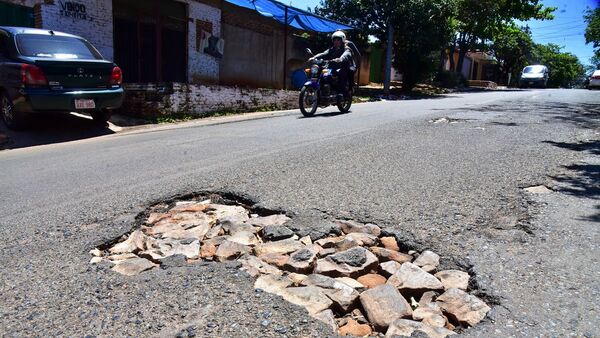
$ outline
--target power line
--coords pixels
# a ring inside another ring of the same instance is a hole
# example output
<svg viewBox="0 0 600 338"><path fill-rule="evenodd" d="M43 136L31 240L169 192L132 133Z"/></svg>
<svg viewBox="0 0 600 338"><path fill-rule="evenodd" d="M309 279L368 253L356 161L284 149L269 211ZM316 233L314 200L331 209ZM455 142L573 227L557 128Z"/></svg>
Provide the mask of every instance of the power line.
<svg viewBox="0 0 600 338"><path fill-rule="evenodd" d="M583 29L587 27L587 25L574 25L576 26L564 27L548 27L544 29L536 28L530 28L530 30L534 31L538 31L559 30L578 29Z"/></svg>
<svg viewBox="0 0 600 338"><path fill-rule="evenodd" d="M577 23L581 24L582 22L582 20L572 20L574 21L563 22L554 24L546 25L548 26L543 26L533 27L536 29L541 29L558 27L562 26L571 25ZM531 26L527 25L528 26L531 28L532 28Z"/></svg>

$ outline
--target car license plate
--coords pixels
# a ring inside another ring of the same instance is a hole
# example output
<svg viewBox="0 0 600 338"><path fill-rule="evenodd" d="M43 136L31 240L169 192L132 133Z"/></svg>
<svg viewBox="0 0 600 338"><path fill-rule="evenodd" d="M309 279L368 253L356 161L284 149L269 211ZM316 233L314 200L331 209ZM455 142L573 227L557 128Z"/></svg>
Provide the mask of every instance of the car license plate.
<svg viewBox="0 0 600 338"><path fill-rule="evenodd" d="M529 82L529 85L533 85L535 83L533 82Z"/></svg>
<svg viewBox="0 0 600 338"><path fill-rule="evenodd" d="M96 108L95 103L96 102L92 99L76 99L75 102L75 108L78 109L94 109Z"/></svg>

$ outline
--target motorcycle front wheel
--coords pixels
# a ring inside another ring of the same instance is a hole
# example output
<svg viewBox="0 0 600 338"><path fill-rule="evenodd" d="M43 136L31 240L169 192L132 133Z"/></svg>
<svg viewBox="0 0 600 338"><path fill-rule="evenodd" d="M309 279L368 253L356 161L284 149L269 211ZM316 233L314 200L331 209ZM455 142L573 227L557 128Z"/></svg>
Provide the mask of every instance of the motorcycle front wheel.
<svg viewBox="0 0 600 338"><path fill-rule="evenodd" d="M349 97L339 104L337 105L340 112L344 114L349 112L353 101L352 95L349 96Z"/></svg>
<svg viewBox="0 0 600 338"><path fill-rule="evenodd" d="M318 94L315 88L304 86L301 91L299 98L299 103L300 109L302 113L305 117L309 117L313 116L316 112L318 108Z"/></svg>

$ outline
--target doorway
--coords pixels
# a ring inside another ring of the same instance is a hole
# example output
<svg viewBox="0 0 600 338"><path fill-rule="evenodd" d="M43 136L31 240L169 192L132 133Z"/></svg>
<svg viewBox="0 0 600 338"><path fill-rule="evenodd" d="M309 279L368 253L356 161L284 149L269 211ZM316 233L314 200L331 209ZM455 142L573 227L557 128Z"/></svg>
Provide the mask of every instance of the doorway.
<svg viewBox="0 0 600 338"><path fill-rule="evenodd" d="M152 82L187 82L187 63L188 57L187 46L188 26L187 15L188 9L186 4L180 2L165 0L113 0L114 26L114 49L115 61L124 71L124 82L129 83L139 82L143 83Z"/></svg>

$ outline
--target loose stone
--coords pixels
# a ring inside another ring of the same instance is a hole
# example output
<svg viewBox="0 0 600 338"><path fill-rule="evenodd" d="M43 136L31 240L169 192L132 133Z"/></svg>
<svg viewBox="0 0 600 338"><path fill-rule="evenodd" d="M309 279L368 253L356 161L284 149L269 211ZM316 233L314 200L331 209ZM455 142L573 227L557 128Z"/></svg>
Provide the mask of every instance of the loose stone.
<svg viewBox="0 0 600 338"><path fill-rule="evenodd" d="M254 289L260 289L266 292L277 295L281 295L283 290L287 288L292 285L292 281L288 278L277 275L271 274L266 274L268 275L263 275L257 278L254 285Z"/></svg>
<svg viewBox="0 0 600 338"><path fill-rule="evenodd" d="M335 322L335 318L334 314L332 310L328 309L320 312L312 316L314 318L324 323L330 327L334 333L337 329L337 326Z"/></svg>
<svg viewBox="0 0 600 338"><path fill-rule="evenodd" d="M291 287L283 290L281 295L286 301L304 307L312 315L316 314L329 308L333 303L321 289L316 287L309 286L305 287Z"/></svg>
<svg viewBox="0 0 600 338"><path fill-rule="evenodd" d="M269 254L288 254L296 251L304 247L304 245L298 241L293 239L280 240L282 241L271 242L260 244L256 246L255 251L258 256Z"/></svg>
<svg viewBox="0 0 600 338"><path fill-rule="evenodd" d="M369 272L373 269L376 269L378 265L377 257L367 250L361 247L357 247L346 251L331 255L317 261L317 265L315 269L315 273L319 273L333 277L348 277L355 278Z"/></svg>
<svg viewBox="0 0 600 338"><path fill-rule="evenodd" d="M371 247L370 250L382 261L395 261L401 264L412 261L413 257L409 255L395 251L379 247Z"/></svg>
<svg viewBox="0 0 600 338"><path fill-rule="evenodd" d="M388 279L387 283L392 285L399 289L402 292L418 293L430 290L443 290L443 285L438 279L412 263L404 263L398 271Z"/></svg>
<svg viewBox="0 0 600 338"><path fill-rule="evenodd" d="M203 244L200 250L200 257L204 259L212 259L215 255L217 250L217 246L211 243Z"/></svg>
<svg viewBox="0 0 600 338"><path fill-rule="evenodd" d="M294 236L294 232L288 228L284 226L278 225L267 225L262 231L263 238L268 241L277 241L286 239L290 238Z"/></svg>
<svg viewBox="0 0 600 338"><path fill-rule="evenodd" d="M483 320L488 312L492 309L478 298L459 289L449 289L436 300L442 309L449 317L451 319L463 325L473 326Z"/></svg>
<svg viewBox="0 0 600 338"><path fill-rule="evenodd" d="M227 220L234 223L241 223L249 220L249 212L244 208L240 206L225 205L215 204L210 204L208 210L208 214L216 216L221 222Z"/></svg>
<svg viewBox="0 0 600 338"><path fill-rule="evenodd" d="M227 240L237 243L247 246L254 246L260 244L260 242L253 232L245 231L240 231L235 233Z"/></svg>
<svg viewBox="0 0 600 338"><path fill-rule="evenodd" d="M380 275L376 274L369 274L359 277L357 280L359 283L370 289L378 286L386 284L387 280L386 278Z"/></svg>
<svg viewBox="0 0 600 338"><path fill-rule="evenodd" d="M375 225L371 224L364 224L357 222L349 220L339 220L335 222L340 226L340 227L345 234L358 233L364 233L371 234L377 236L381 235L381 229Z"/></svg>
<svg viewBox="0 0 600 338"><path fill-rule="evenodd" d="M332 300L336 308L346 312L350 310L350 308L354 306L359 296L359 292L353 288L332 278L316 274L312 274L302 281L302 285L317 287L321 288L324 293Z"/></svg>
<svg viewBox="0 0 600 338"><path fill-rule="evenodd" d="M290 273L287 277L294 282L295 285L298 286L302 284L302 283L308 276L306 275L294 273Z"/></svg>
<svg viewBox="0 0 600 338"><path fill-rule="evenodd" d="M395 238L396 237L382 237L380 240L386 249L394 251L400 251L400 249Z"/></svg>
<svg viewBox="0 0 600 338"><path fill-rule="evenodd" d="M360 295L360 300L370 322L379 330L385 330L395 320L399 318L410 318L412 315L412 310L409 304L396 288L391 285L382 285L366 291Z"/></svg>
<svg viewBox="0 0 600 338"><path fill-rule="evenodd" d="M153 243L155 240L145 235L140 230L136 230L124 241L115 245L109 249L110 254L130 253L134 253L139 251L143 251L147 249L152 247Z"/></svg>
<svg viewBox="0 0 600 338"><path fill-rule="evenodd" d="M298 273L310 273L314 268L317 258L318 250L312 247L305 247L291 254L289 259L284 267L285 270Z"/></svg>
<svg viewBox="0 0 600 338"><path fill-rule="evenodd" d="M275 215L261 217L253 217L249 219L246 223L257 227L263 228L271 226L281 226L291 220L290 218L284 215L279 214Z"/></svg>
<svg viewBox="0 0 600 338"><path fill-rule="evenodd" d="M428 272L432 272L439 266L440 256L431 251L424 251L414 262L414 264L420 267L424 270Z"/></svg>
<svg viewBox="0 0 600 338"><path fill-rule="evenodd" d="M238 260L238 261L242 263L240 270L245 271L252 276L256 277L262 274L282 275L284 273L274 266L268 264L263 261L257 257L252 255L245 255L244 257Z"/></svg>
<svg viewBox="0 0 600 338"><path fill-rule="evenodd" d="M400 268L401 264L395 261L389 261L380 264L381 270L382 275L388 278L395 274Z"/></svg>
<svg viewBox="0 0 600 338"><path fill-rule="evenodd" d="M296 234L301 237L309 236L313 242L331 236L341 235L342 232L338 224L332 223L321 223L312 226L296 230Z"/></svg>
<svg viewBox="0 0 600 338"><path fill-rule="evenodd" d="M142 258L132 258L126 260L120 261L111 269L114 271L120 273L127 276L133 276L138 274L142 272L153 268L159 266L146 259Z"/></svg>
<svg viewBox="0 0 600 338"><path fill-rule="evenodd" d="M340 336L347 336L347 335L359 337L363 337L368 336L372 334L372 330L370 326L366 324L360 324L355 320L349 317L347 324L340 328L338 332Z"/></svg>
<svg viewBox="0 0 600 338"><path fill-rule="evenodd" d="M468 273L456 270L447 270L439 272L434 276L441 280L443 285L446 290L453 288L462 289L460 290L466 291L468 287L470 277Z"/></svg>
<svg viewBox="0 0 600 338"><path fill-rule="evenodd" d="M289 260L289 256L281 254L273 253L269 254L260 255L259 258L265 262L272 265L276 266L280 268L283 268L288 261Z"/></svg>
<svg viewBox="0 0 600 338"><path fill-rule="evenodd" d="M356 280L348 277L339 277L334 279L349 286L357 290L363 290L367 287Z"/></svg>
<svg viewBox="0 0 600 338"><path fill-rule="evenodd" d="M217 260L221 262L237 258L240 256L251 252L251 248L247 246L237 243L226 240L219 246L216 252L215 256Z"/></svg>
<svg viewBox="0 0 600 338"><path fill-rule="evenodd" d="M389 327L386 333L385 337L390 338L398 336L405 337L412 337L414 332L422 332L431 338L444 338L450 335L456 335L456 333L447 329L438 327L432 327L423 323L410 320L402 319L398 319L393 322Z"/></svg>

